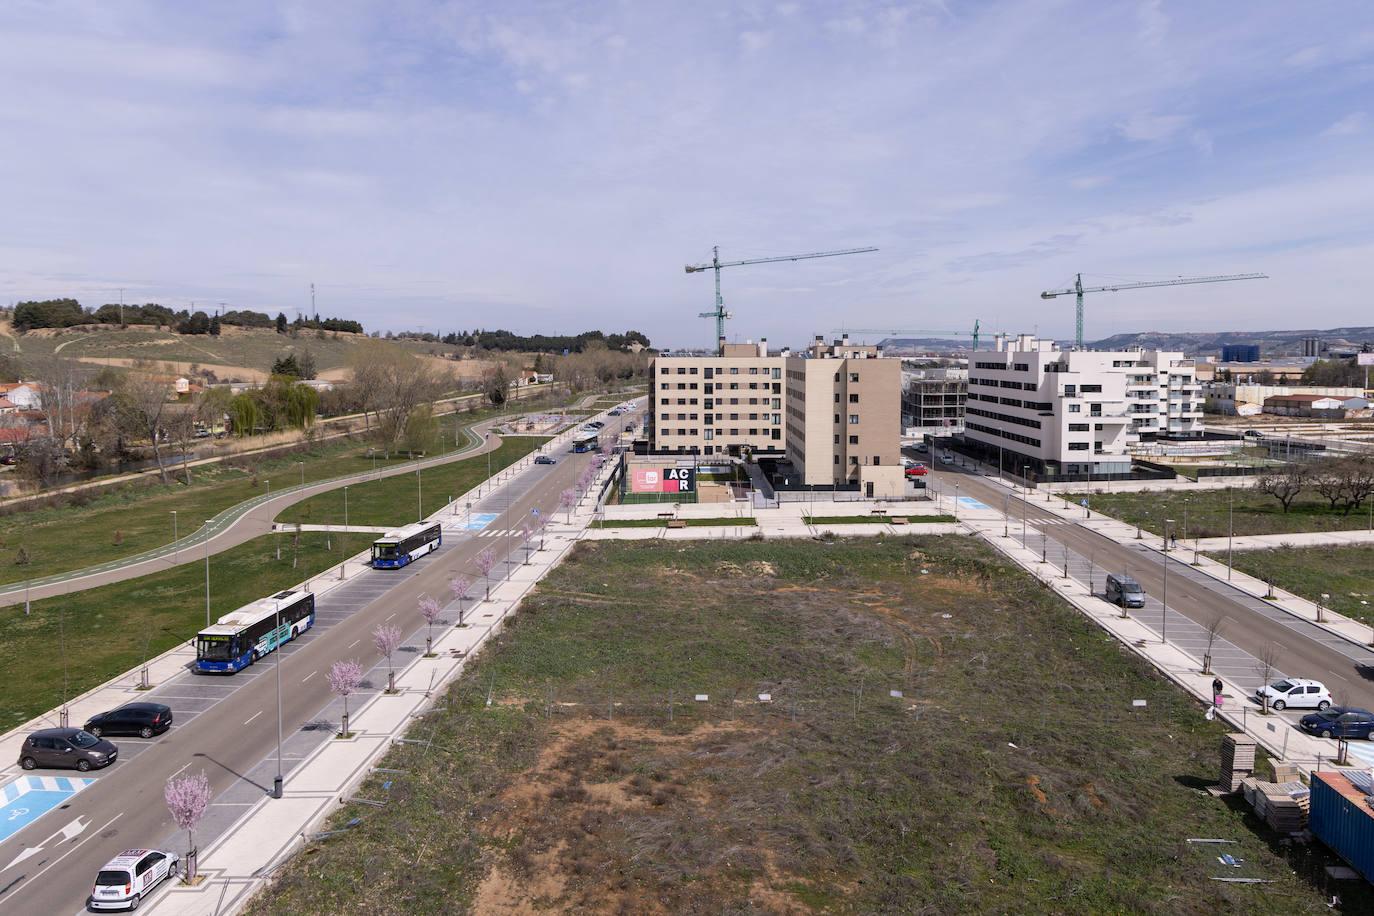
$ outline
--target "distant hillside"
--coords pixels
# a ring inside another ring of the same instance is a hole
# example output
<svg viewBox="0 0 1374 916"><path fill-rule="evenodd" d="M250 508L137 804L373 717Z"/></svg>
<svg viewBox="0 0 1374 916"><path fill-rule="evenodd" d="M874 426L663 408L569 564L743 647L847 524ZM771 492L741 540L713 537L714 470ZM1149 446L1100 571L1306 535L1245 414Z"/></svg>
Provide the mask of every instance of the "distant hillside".
<svg viewBox="0 0 1374 916"><path fill-rule="evenodd" d="M1296 355L1301 353L1301 340L1306 337L1318 337L1329 348L1357 348L1365 342L1374 343L1374 326L1322 329L1195 332L1188 333L1154 332L1123 333L1092 342L1088 345L1094 349L1115 350L1137 346L1149 349L1175 350L1194 355L1214 353L1226 344L1259 344L1263 355Z"/></svg>
<svg viewBox="0 0 1374 916"><path fill-rule="evenodd" d="M937 351L944 352L969 349L970 340L957 340L941 338L893 338L883 338L879 343L885 351L893 355L899 355L906 353Z"/></svg>

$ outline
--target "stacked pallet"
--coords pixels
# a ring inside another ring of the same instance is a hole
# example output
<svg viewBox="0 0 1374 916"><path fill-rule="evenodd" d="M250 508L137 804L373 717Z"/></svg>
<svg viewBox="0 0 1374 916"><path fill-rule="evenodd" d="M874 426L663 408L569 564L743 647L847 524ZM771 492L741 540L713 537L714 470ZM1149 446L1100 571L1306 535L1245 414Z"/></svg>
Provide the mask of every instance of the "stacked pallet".
<svg viewBox="0 0 1374 916"><path fill-rule="evenodd" d="M1254 770L1256 740L1243 733L1233 733L1223 736L1221 751L1221 775L1220 781L1222 792L1232 793L1241 787L1241 781Z"/></svg>
<svg viewBox="0 0 1374 916"><path fill-rule="evenodd" d="M1282 783L1256 782L1254 786L1253 803L1256 816L1261 818L1276 832L1287 834L1302 832L1307 826L1310 798L1308 788L1298 781Z"/></svg>
<svg viewBox="0 0 1374 916"><path fill-rule="evenodd" d="M1299 771L1296 764L1283 762L1271 758L1268 762L1269 774L1269 781L1280 784L1284 783L1299 782Z"/></svg>

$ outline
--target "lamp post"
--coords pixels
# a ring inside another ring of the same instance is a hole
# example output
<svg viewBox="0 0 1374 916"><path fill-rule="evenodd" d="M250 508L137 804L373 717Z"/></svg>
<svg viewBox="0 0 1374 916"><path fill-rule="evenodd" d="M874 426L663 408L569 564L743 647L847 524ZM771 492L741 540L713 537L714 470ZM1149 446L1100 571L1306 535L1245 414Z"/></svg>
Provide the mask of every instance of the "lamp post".
<svg viewBox="0 0 1374 916"><path fill-rule="evenodd" d="M1022 541L1023 549L1026 545L1026 539L1027 535L1026 528L1026 480L1025 475L1027 470L1027 466L1023 465L1022 470L1023 489L1022 498Z"/></svg>
<svg viewBox="0 0 1374 916"><path fill-rule="evenodd" d="M349 553L345 539L349 536L348 506L348 488L345 484L343 488L344 516L345 523L340 535L341 539L341 552L340 575L341 580L345 578L345 567Z"/></svg>
<svg viewBox="0 0 1374 916"><path fill-rule="evenodd" d="M417 521L423 521L422 480L422 475L421 470L418 466L416 469L417 485Z"/></svg>
<svg viewBox="0 0 1374 916"><path fill-rule="evenodd" d="M296 462L300 469L301 482L301 486L305 486L305 475L304 460Z"/></svg>
<svg viewBox="0 0 1374 916"><path fill-rule="evenodd" d="M1009 498L1010 494L1008 490L1004 495L1004 538L1009 536Z"/></svg>
<svg viewBox="0 0 1374 916"><path fill-rule="evenodd" d="M282 747L283 724L281 678L281 656L284 650L281 645L280 601L276 601L276 630L274 638L277 644L274 654L276 655L275 664L278 716L277 757L277 770L273 784L272 797L276 799L283 797Z"/></svg>
<svg viewBox="0 0 1374 916"><path fill-rule="evenodd" d="M1324 610L1330 599L1330 594L1326 593L1321 593L1320 600L1317 605L1317 622L1323 622L1324 618Z"/></svg>
<svg viewBox="0 0 1374 916"><path fill-rule="evenodd" d="M204 542L205 550L204 554L205 568L206 619L206 627L210 626L211 607L210 586L210 556L209 543L210 539L208 532ZM208 526L209 521L205 522Z"/></svg>
<svg viewBox="0 0 1374 916"><path fill-rule="evenodd" d="M1163 581L1162 596L1161 643L1167 643L1167 590L1168 556L1166 551L1163 555ZM1175 520L1166 518L1164 531L1166 542L1169 534L1169 527Z"/></svg>
<svg viewBox="0 0 1374 916"><path fill-rule="evenodd" d="M179 538L178 531L177 510L171 510L172 519L174 531L174 566L179 563Z"/></svg>
<svg viewBox="0 0 1374 916"><path fill-rule="evenodd" d="M1233 520L1233 493L1232 488L1227 486L1228 502L1228 543L1227 556L1228 582L1232 577L1232 568Z"/></svg>

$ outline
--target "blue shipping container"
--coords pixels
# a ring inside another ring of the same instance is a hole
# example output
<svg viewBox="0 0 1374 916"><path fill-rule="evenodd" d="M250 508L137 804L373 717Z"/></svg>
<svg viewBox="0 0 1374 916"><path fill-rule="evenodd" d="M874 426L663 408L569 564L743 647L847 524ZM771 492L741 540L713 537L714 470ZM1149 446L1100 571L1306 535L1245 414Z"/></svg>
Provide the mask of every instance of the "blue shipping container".
<svg viewBox="0 0 1374 916"><path fill-rule="evenodd" d="M1371 790L1369 771L1351 771L1347 774L1333 771L1320 771L1312 773L1310 803L1309 828L1316 837L1338 854L1367 880L1374 881L1374 812L1365 801Z"/></svg>

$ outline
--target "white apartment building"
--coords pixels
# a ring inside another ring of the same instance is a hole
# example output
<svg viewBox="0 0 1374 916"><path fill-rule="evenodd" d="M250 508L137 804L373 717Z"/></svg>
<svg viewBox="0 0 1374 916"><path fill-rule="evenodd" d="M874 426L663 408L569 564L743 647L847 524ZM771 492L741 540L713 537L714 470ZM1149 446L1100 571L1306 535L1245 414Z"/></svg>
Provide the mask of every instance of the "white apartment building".
<svg viewBox="0 0 1374 916"><path fill-rule="evenodd" d="M1130 447L1157 438L1195 438L1203 435L1202 402L1192 360L1179 353L1135 349L1122 351L1060 350L1055 342L1026 335L1009 338L997 334L992 351L978 351L971 355L964 439L1010 471L1024 465L1038 473L1055 475L1122 474L1131 471Z"/></svg>

